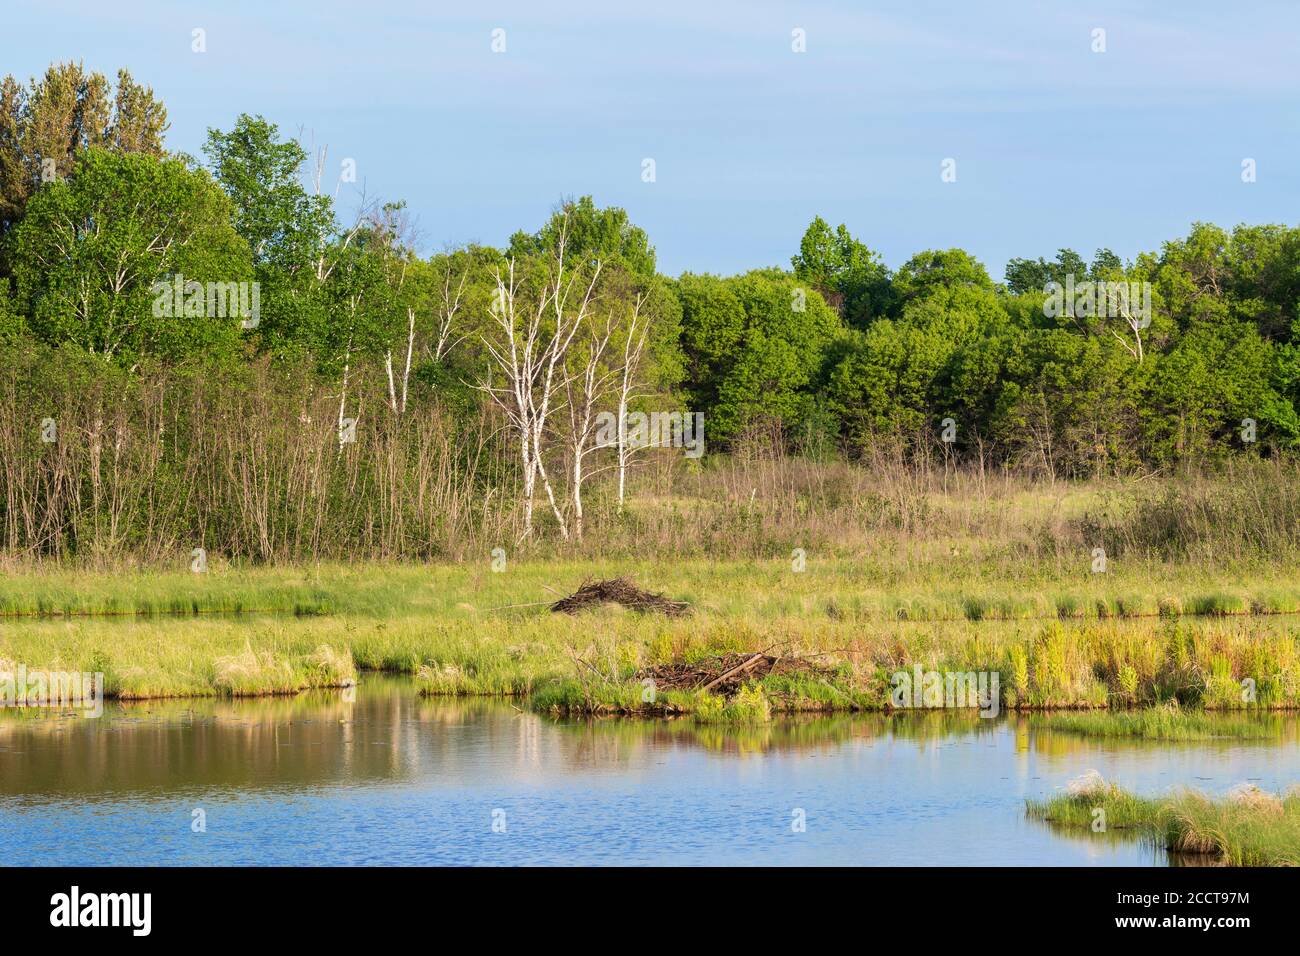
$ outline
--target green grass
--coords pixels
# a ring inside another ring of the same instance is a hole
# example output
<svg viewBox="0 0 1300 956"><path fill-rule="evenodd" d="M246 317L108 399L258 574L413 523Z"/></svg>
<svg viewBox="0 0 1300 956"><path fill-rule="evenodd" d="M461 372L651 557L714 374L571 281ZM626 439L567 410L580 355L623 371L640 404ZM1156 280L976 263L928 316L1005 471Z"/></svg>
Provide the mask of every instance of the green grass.
<svg viewBox="0 0 1300 956"><path fill-rule="evenodd" d="M1017 578L987 561L961 566L958 588L939 557L880 555L857 560L818 558L797 574L787 561L513 561L497 574L488 563L428 565L325 565L307 568L236 569L213 564L205 575L181 571L155 575L44 571L0 577L0 604L11 609L47 608L74 616L18 617L0 624L0 658L36 668L105 671L109 694L130 698L287 692L347 680L349 667L418 675L425 693L533 697L540 709L577 712L572 681L592 712L645 713L635 672L660 663L779 648L787 655L814 655L834 676L785 675L758 682L771 713L887 709L890 674L920 664L928 670L997 671L1004 709L1131 708L1178 702L1186 708L1231 709L1300 707L1300 620L1282 616L1159 617L1147 612L1211 592L1200 575L1182 566L1143 575L1161 586L1141 593L1134 577L1032 569ZM623 575L692 604L693 614L674 620L605 607L573 617L550 614L545 604L590 578ZM1284 569L1218 572L1234 591L1285 594ZM205 613L178 619L158 612L173 607L218 611L264 607L277 613ZM688 698L672 705L689 714L715 706ZM97 617L94 612L130 608L151 614ZM333 664L320 664L320 648L331 648ZM330 613L298 617L307 608Z"/></svg>
<svg viewBox="0 0 1300 956"><path fill-rule="evenodd" d="M1293 790L1280 797L1249 786L1237 788L1224 799L1215 800L1194 791L1180 791L1165 797L1143 798L1094 777L1077 784L1073 791L1044 800L1026 800L1027 815L1062 827L1093 832L1098 810L1103 811L1105 830L1131 830L1173 852L1208 856L1216 863L1238 866L1300 866L1300 794Z"/></svg>
<svg viewBox="0 0 1300 956"><path fill-rule="evenodd" d="M1026 800L1026 812L1029 817L1042 820L1068 828L1086 828L1091 830L1098 818L1096 811L1103 810L1105 829L1145 829L1150 827L1158 814L1159 806L1158 801L1137 796L1111 784L1105 784L1097 777L1095 782L1074 792L1062 794L1043 801Z"/></svg>
<svg viewBox="0 0 1300 956"><path fill-rule="evenodd" d="M749 611L865 623L908 621L1018 622L1022 621L1136 619L1183 615L1207 616L1285 614L1300 611L1300 575L1289 562L1210 568L1186 564L1116 563L1108 574L1091 574L1086 566L1012 560L993 541L953 559L936 541L915 541L909 549L849 557L809 554L806 571L795 573L783 553L766 560L650 559L518 560L512 555L503 574L492 574L488 554L479 561L430 565L373 563L259 567L231 566L213 557L206 573L190 573L187 558L172 569L69 570L51 566L13 567L0 576L0 616L143 616L270 613L290 615L347 614L386 616L410 610L441 614L464 602L479 609L554 599L546 587L573 589L588 575L609 576L624 573L653 583L704 608L727 614Z"/></svg>
<svg viewBox="0 0 1300 956"><path fill-rule="evenodd" d="M1173 704L1132 711L1107 712L1055 713L1031 718L1031 727L1081 736L1171 741L1188 741L1222 739L1275 739L1281 736L1283 728L1278 721L1255 720L1191 711Z"/></svg>
<svg viewBox="0 0 1300 956"><path fill-rule="evenodd" d="M127 569L114 573L38 568L0 576L0 617L61 616L187 616L270 612L297 615L323 614L340 609L339 598L348 596L343 587L333 587L313 569L243 569L215 567L206 573Z"/></svg>
<svg viewBox="0 0 1300 956"><path fill-rule="evenodd" d="M1239 797L1217 802L1195 792L1182 793L1164 803L1155 822L1167 848L1180 852L1210 854L1223 864L1239 866L1300 866L1300 796L1294 790L1279 798L1259 791L1245 791Z"/></svg>
<svg viewBox="0 0 1300 956"><path fill-rule="evenodd" d="M1246 614L1251 613L1253 602L1238 594L1223 592L1197 595L1184 604L1184 613L1201 616L1220 616Z"/></svg>
<svg viewBox="0 0 1300 956"><path fill-rule="evenodd" d="M356 668L346 632L342 627L312 628L304 621L255 618L234 622L223 619L202 619L181 623L158 619L124 622L84 620L10 623L0 633L0 674L10 673L19 662L31 669L105 673L105 695L115 699L143 699L296 693L314 687L339 687L355 681Z"/></svg>
<svg viewBox="0 0 1300 956"><path fill-rule="evenodd" d="M540 686L530 701L534 710L560 717L599 717L604 716L665 717L690 716L694 722L701 724L742 725L767 723L773 715L773 706L759 683L748 684L729 700L703 691L664 690L648 700L641 684L632 682L601 684L596 687L578 680L555 680Z"/></svg>

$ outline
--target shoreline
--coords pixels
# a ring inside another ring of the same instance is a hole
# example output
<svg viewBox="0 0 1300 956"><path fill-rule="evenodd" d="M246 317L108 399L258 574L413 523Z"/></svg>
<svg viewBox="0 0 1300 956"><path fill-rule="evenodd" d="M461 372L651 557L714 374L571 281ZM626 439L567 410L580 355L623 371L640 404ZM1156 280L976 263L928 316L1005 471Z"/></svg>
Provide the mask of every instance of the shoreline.
<svg viewBox="0 0 1300 956"><path fill-rule="evenodd" d="M415 682L414 695L420 699L521 701L527 703L536 698L544 699L557 688L546 686L529 691L497 692L431 690L420 685L418 673L408 670L356 667L357 677L339 682L315 683L291 689L271 689L230 692L217 688L204 692L144 694L105 692L103 700L126 704L144 704L157 701L231 701L294 697L318 691L343 691L357 687L365 676L407 678ZM858 701L839 703L808 699L768 700L771 718L844 715L904 716L910 714L949 714L979 716L979 706L895 706L886 701L877 704ZM552 704L530 709L533 713L562 718L615 718L653 720L689 717L697 713L687 699L698 691L671 692L680 696L677 702L639 706L597 703L590 707ZM996 713L984 719L1080 714L1113 715L1141 715L1162 709L1169 702L1149 702L1120 706L1086 703L1045 705L1000 703ZM1235 707L1207 705L1185 707L1183 712L1219 718L1244 718L1300 714L1298 702ZM40 704L17 704L0 708L0 715L7 710L55 711L60 709ZM642 684L628 681L625 689L640 693ZM722 695L709 695L709 699L726 701ZM68 710L77 710L75 700Z"/></svg>

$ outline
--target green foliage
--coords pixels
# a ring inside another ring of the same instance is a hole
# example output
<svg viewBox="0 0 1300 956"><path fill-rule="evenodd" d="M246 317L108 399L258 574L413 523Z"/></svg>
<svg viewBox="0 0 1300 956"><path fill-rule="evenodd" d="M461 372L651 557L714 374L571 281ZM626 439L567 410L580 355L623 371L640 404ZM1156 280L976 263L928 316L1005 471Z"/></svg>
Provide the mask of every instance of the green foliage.
<svg viewBox="0 0 1300 956"><path fill-rule="evenodd" d="M833 231L819 215L811 222L800 243L800 252L790 260L796 277L812 283L829 303L836 307L849 326L864 328L876 319L885 316L894 304L888 269L878 255L852 236L843 223Z"/></svg>
<svg viewBox="0 0 1300 956"><path fill-rule="evenodd" d="M234 226L249 245L262 296L261 317L255 337L262 348L280 357L298 362L303 356L314 357L322 369L333 371L332 362L339 358L338 335L331 336L341 294L337 283L329 283L347 247L337 239L331 200L326 196L309 194L301 182L307 155L298 143L281 141L278 128L261 117L241 115L228 133L210 128L204 150L216 181L231 200Z"/></svg>
<svg viewBox="0 0 1300 956"><path fill-rule="evenodd" d="M22 218L27 202L43 183L73 174L80 150L96 148L161 156L163 135L168 126L165 109L150 89L137 84L127 70L119 70L116 90L103 74L87 72L82 64L68 62L50 66L43 77L24 86L11 75L0 81L0 235L9 230Z"/></svg>
<svg viewBox="0 0 1300 956"><path fill-rule="evenodd" d="M916 298L924 299L936 294L964 289L992 289L993 285L982 265L962 249L949 249L940 251L928 250L914 256L899 269L894 279L895 293L905 302Z"/></svg>
<svg viewBox="0 0 1300 956"><path fill-rule="evenodd" d="M634 410L687 408L706 414L710 449L727 450L752 441L826 460L842 449L866 457L881 443L916 454L1005 462L1056 477L1116 475L1189 463L1217 466L1233 455L1271 456L1300 445L1300 229L1268 224L1224 228L1205 223L1128 263L1105 247L1088 259L1064 247L1051 258L1012 258L999 284L962 248L921 251L892 272L866 242L818 215L803 232L789 270L761 269L730 277L685 273L675 281L659 274L651 238L619 207L599 207L591 196L564 199L538 229L513 234L504 250L471 245L428 256L417 253L403 202L369 204L351 225L339 225L330 197L304 185L307 153L264 117L242 113L228 131L210 129L203 150L211 175L162 150L167 114L152 92L121 71L115 84L77 64L61 64L25 85L8 76L0 85L0 343L74 346L130 369L202 356L229 361L259 352L278 365L312 370L311 394L322 381L335 391L339 418L366 389L400 418L410 402L434 401L464 417L486 412L484 332L492 333L495 270L515 262L523 300L537 301L541 281L562 265L570 279L598 275L593 316L641 317L646 346L630 398ZM178 274L198 283L256 281L260 292L259 323L249 332L230 319L154 313L154 283ZM1121 283L1143 293L1141 315L1094 307L1063 311L1050 287ZM609 384L631 335L620 328L592 380ZM583 329L561 367L570 380L597 336L595 326ZM596 411L610 411L607 388Z"/></svg>
<svg viewBox="0 0 1300 956"><path fill-rule="evenodd" d="M815 413L814 395L820 386L827 349L843 334L840 320L816 290L806 289L787 273L774 269L754 271L729 280L707 275L683 275L676 288L682 307L682 334L687 363L687 383L696 407L710 410L710 438L725 441L752 427L772 426L795 431Z"/></svg>
<svg viewBox="0 0 1300 956"><path fill-rule="evenodd" d="M644 230L631 223L625 210L619 207L597 208L591 196L584 196L577 200L568 199L561 203L544 226L535 233L517 232L511 237L507 254L518 259L556 253L563 235L566 255L577 261L600 260L603 264L620 266L641 279L648 280L655 275L655 253Z"/></svg>
<svg viewBox="0 0 1300 956"><path fill-rule="evenodd" d="M877 433L916 434L931 428L937 431L941 420L949 416L967 427L958 431L959 443L968 440L972 424L990 418L1009 365L1020 347L1020 337L986 277L981 281L965 259L942 257L932 273L910 271L904 285L910 291L900 319L879 321L854 339L831 373L828 391L831 406L845 424L845 437L853 444L866 447ZM937 277L946 270L950 279Z"/></svg>
<svg viewBox="0 0 1300 956"><path fill-rule="evenodd" d="M146 354L175 357L202 352L211 355L230 354L239 341L239 318L197 315L188 294L184 309L172 301L160 316L158 284L182 275L185 281L231 283L251 280L252 272L248 246L232 227L229 202L207 174L176 158L161 159L142 153L116 153L95 147L82 153L74 173L64 181L48 184L34 196L13 236L13 269L19 301L38 340L53 345L68 343L129 366Z"/></svg>
<svg viewBox="0 0 1300 956"><path fill-rule="evenodd" d="M634 391L659 408L676 404L675 392L683 377L681 325L682 311L670 281L656 272L656 254L645 231L631 222L626 211L619 207L598 207L590 195L562 201L539 231L514 233L501 259L513 259L520 271L543 274L562 252L569 274L589 274L599 265L596 295L601 313L615 312L627 317L639 301L639 330L632 340L646 332L646 347L642 353L640 375L641 387ZM628 330L625 326L610 344L610 358L623 355ZM481 309L471 310L471 314L486 315L486 298ZM481 284L486 294L492 292L492 283Z"/></svg>
<svg viewBox="0 0 1300 956"><path fill-rule="evenodd" d="M1101 279L1122 271L1123 263L1115 253L1108 249L1097 249L1092 265L1088 265L1078 253L1071 249L1059 249L1055 260L1050 262L1040 257L1036 260L1014 258L1008 262L1005 272L1007 289L1014 294L1021 295L1044 291L1047 284L1053 282L1063 285L1071 275L1076 282L1086 279Z"/></svg>
<svg viewBox="0 0 1300 956"><path fill-rule="evenodd" d="M28 333L23 315L18 311L11 299L7 282L0 278L0 347L12 349L17 346Z"/></svg>
<svg viewBox="0 0 1300 956"><path fill-rule="evenodd" d="M1255 418L1288 434L1296 434L1295 408L1281 408L1270 387L1275 362L1270 347L1253 325L1227 320L1222 323L1199 323L1180 338L1175 346L1159 360L1150 382L1149 401L1143 411L1148 447L1154 456L1168 459L1201 458L1216 444L1231 445L1244 418Z"/></svg>
<svg viewBox="0 0 1300 956"><path fill-rule="evenodd" d="M279 270L293 274L313 266L333 225L330 199L307 194L300 177L308 155L298 142L281 142L278 127L261 117L241 115L229 134L210 128L204 150L217 182L232 200L235 228L251 247L254 263L269 274Z"/></svg>

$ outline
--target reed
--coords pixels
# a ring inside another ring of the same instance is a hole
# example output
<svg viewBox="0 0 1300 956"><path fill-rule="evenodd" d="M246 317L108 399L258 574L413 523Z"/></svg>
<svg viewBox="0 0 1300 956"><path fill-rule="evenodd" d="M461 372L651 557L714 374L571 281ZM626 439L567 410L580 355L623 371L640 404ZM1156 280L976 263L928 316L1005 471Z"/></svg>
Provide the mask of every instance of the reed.
<svg viewBox="0 0 1300 956"><path fill-rule="evenodd" d="M592 458L583 539L563 541L545 513L532 540L521 542L520 479L501 420L443 388L421 384L410 414L392 413L378 384L357 386L355 442L339 443L337 394L306 372L255 360L237 367L145 367L130 375L91 356L22 345L0 363L0 562L14 570L49 564L114 570L186 568L199 547L216 564L300 565L336 561L458 561L484 558L495 548L569 560L607 561L639 556L773 559L803 548L812 562L838 556L961 580L969 593L960 613L973 618L1142 616L1187 609L1209 614L1300 611L1300 589L1293 580L1247 593L1222 586L1221 573L1249 567L1293 565L1300 552L1300 466L1292 456L1230 460L1204 473L1062 481L1036 479L1011 467L956 466L884 441L853 461L792 456L742 444L688 460L672 449L647 450L636 459L627 506L620 510L609 462ZM1104 549L1111 569L1142 569L1149 586L1154 568L1201 569L1203 589L1171 596L1147 587L1097 596L1085 585L1096 548ZM1006 582L1056 582L1074 575L1082 584L1027 594L1005 593ZM932 614L923 595L893 609L908 618ZM46 418L56 426L56 441L43 441ZM557 444L555 470L567 469Z"/></svg>
<svg viewBox="0 0 1300 956"><path fill-rule="evenodd" d="M1241 785L1219 800L1188 789L1156 798L1142 798L1093 776L1071 787L1070 791L1044 800L1026 800L1026 815L1064 827L1097 832L1099 819L1103 830L1129 830L1172 852L1209 857L1214 863L1237 866L1300 866L1300 794L1293 790L1284 795L1273 795L1250 785Z"/></svg>
<svg viewBox="0 0 1300 956"><path fill-rule="evenodd" d="M1056 713L1031 718L1030 725L1037 729L1093 737L1172 741L1199 741L1221 739L1281 739L1283 725L1277 721L1221 716L1183 708L1174 703L1133 711L1070 713Z"/></svg>

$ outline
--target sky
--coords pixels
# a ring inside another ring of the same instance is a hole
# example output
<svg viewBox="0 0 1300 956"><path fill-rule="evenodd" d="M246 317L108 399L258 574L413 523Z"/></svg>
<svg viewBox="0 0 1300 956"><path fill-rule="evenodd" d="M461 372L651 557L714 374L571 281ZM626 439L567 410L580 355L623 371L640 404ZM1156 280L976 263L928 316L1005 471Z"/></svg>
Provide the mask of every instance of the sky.
<svg viewBox="0 0 1300 956"><path fill-rule="evenodd" d="M345 215L366 200L406 200L424 253L471 240L501 246L516 229L536 230L563 197L591 194L599 205L621 205L649 234L662 272L733 272L788 263L808 222L816 215L847 227L895 268L920 250L958 246L976 255L999 280L1008 259L1109 247L1127 259L1185 234L1194 221L1296 224L1300 217L1300 4L1292 2L929 2L787 2L700 0L445 3L426 0L4 0L0 69L24 80L56 61L76 60L112 76L123 65L165 101L169 114L168 148L199 155L208 127L230 128L239 113L262 114L309 147L328 147L327 182ZM337 183L344 159L355 161L357 183ZM1254 160L1255 182L1242 182L1245 159ZM943 181L944 160L954 160L955 181ZM203 30L205 52L195 52L194 30Z"/></svg>

